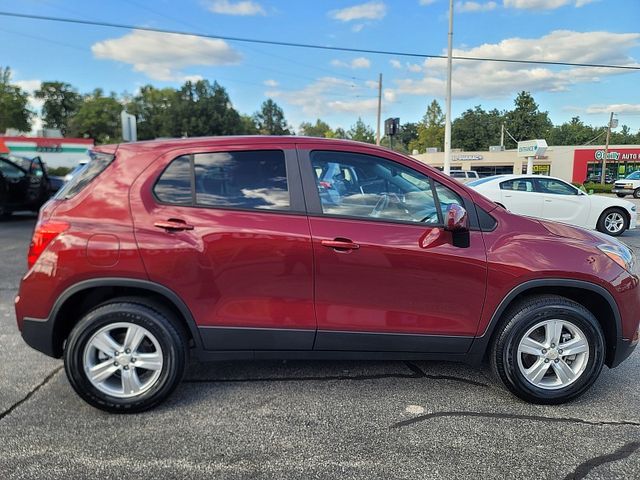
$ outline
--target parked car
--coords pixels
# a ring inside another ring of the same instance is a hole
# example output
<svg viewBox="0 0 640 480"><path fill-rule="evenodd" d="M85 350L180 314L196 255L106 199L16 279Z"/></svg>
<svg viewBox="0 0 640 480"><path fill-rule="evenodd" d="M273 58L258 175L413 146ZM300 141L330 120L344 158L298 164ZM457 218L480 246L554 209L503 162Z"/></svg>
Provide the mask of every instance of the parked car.
<svg viewBox="0 0 640 480"><path fill-rule="evenodd" d="M636 198L640 199L640 171L635 171L626 177L625 179L616 181L612 190L612 193L615 193L618 197L623 198L627 195L632 195Z"/></svg>
<svg viewBox="0 0 640 480"><path fill-rule="evenodd" d="M596 229L601 232L613 236L619 236L627 230L636 228L637 220L636 206L632 202L596 195L589 195L569 183L557 178L545 176L511 175L500 175L477 180L467 185L514 213L561 222L589 229Z"/></svg>
<svg viewBox="0 0 640 480"><path fill-rule="evenodd" d="M32 159L8 154L0 154L0 217L6 217L19 210L36 211L45 203L52 193L51 181L40 158L36 157Z"/></svg>
<svg viewBox="0 0 640 480"><path fill-rule="evenodd" d="M511 214L474 190L409 157L376 146L342 140L287 137L220 137L145 142L95 147L91 161L42 208L28 254L28 268L15 301L17 324L26 343L50 356L64 358L65 371L74 390L92 406L116 413L147 410L165 399L181 380L190 351L202 360L263 359L439 359L477 363L487 360L509 390L526 401L553 404L576 398L591 386L605 364L613 368L629 356L639 341L640 284L638 266L629 248L612 238L570 226ZM324 172L346 169L354 174L350 184L336 188L338 195L323 195Z"/></svg>
<svg viewBox="0 0 640 480"><path fill-rule="evenodd" d="M479 179L479 176L477 172L472 170L467 171L463 170L450 170L450 176L455 179L462 183L467 183L474 180Z"/></svg>

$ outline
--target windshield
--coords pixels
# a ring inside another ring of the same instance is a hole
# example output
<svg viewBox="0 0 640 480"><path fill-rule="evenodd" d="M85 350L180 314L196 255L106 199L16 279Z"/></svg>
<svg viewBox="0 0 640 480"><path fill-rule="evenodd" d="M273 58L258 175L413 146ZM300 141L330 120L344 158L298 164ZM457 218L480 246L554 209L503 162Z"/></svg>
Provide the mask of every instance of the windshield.
<svg viewBox="0 0 640 480"><path fill-rule="evenodd" d="M29 172L31 167L32 160L24 157L20 157L8 154L4 154L3 157L16 165L27 172Z"/></svg>
<svg viewBox="0 0 640 480"><path fill-rule="evenodd" d="M626 179L635 180L640 180L640 170L638 171L636 171L627 176Z"/></svg>

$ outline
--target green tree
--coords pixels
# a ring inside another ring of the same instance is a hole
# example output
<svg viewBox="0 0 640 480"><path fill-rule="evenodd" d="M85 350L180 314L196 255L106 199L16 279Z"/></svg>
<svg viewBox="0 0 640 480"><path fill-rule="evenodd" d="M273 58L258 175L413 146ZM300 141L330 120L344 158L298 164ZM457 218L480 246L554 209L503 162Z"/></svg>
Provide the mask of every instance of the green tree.
<svg viewBox="0 0 640 480"><path fill-rule="evenodd" d="M123 108L122 104L118 100L114 93L109 96L104 96L102 89L96 89L90 94L85 96L77 114L70 119L69 123L68 132L72 136L93 138L97 143L116 143L121 141L121 125L120 114Z"/></svg>
<svg viewBox="0 0 640 480"><path fill-rule="evenodd" d="M12 128L25 132L31 130L31 117L33 114L28 108L28 94L22 90L18 85L11 84L11 72L10 68L4 68L0 67L0 133L4 133L7 128Z"/></svg>
<svg viewBox="0 0 640 480"><path fill-rule="evenodd" d="M605 130L603 127L598 129L588 125L586 125L576 116L569 121L557 126L554 126L550 131L547 139L548 145L582 145L596 137L597 135Z"/></svg>
<svg viewBox="0 0 640 480"><path fill-rule="evenodd" d="M73 86L68 83L55 81L49 82L42 82L40 88L34 92L36 98L43 100L42 113L43 122L45 127L50 128L60 129L63 135L67 133L70 119L77 113L82 103L82 97Z"/></svg>
<svg viewBox="0 0 640 480"><path fill-rule="evenodd" d="M538 105L529 92L522 91L515 99L515 109L506 113L505 118L506 128L517 141L541 138L546 138L549 134L553 126L551 121L548 116L548 112L541 112ZM515 148L516 144L508 135L505 141L508 147Z"/></svg>
<svg viewBox="0 0 640 480"><path fill-rule="evenodd" d="M475 108L466 110L463 114L452 122L452 147L459 148L468 151L488 150L491 145L499 145L501 132L501 125L503 121L503 116L496 108L488 112L478 105Z"/></svg>
<svg viewBox="0 0 640 480"><path fill-rule="evenodd" d="M632 134L631 129L626 125L622 125L620 132L612 131L611 133L610 144L615 145L623 145L636 144L640 143L640 129L636 135Z"/></svg>
<svg viewBox="0 0 640 480"><path fill-rule="evenodd" d="M325 122L320 119L316 119L315 125L309 122L303 122L300 126L300 130L301 134L305 136L316 137L328 137L333 133L331 127Z"/></svg>
<svg viewBox="0 0 640 480"><path fill-rule="evenodd" d="M433 100L429 106L421 122L418 126L418 138L409 142L409 151L416 150L423 152L430 147L437 147L443 150L444 142L444 116L442 109L437 101Z"/></svg>
<svg viewBox="0 0 640 480"><path fill-rule="evenodd" d="M147 85L140 88L140 93L133 98L127 105L127 112L136 116L137 122L137 133L138 139L143 140L172 136L174 129L174 124L175 120L173 115L178 99L178 92L172 88L164 88L160 89L156 88L151 85Z"/></svg>
<svg viewBox="0 0 640 480"><path fill-rule="evenodd" d="M418 139L418 123L413 122L409 122L404 124L401 124L399 133L395 137L394 141L398 146L402 146L403 151L410 152L409 147L410 143Z"/></svg>
<svg viewBox="0 0 640 480"><path fill-rule="evenodd" d="M375 134L373 130L369 125L365 124L361 118L359 117L356 123L347 131L346 135L349 139L362 142L369 143L375 143Z"/></svg>
<svg viewBox="0 0 640 480"><path fill-rule="evenodd" d="M254 114L254 119L260 134L267 135L290 135L291 133L288 127L283 111L271 98L262 103L261 110Z"/></svg>
<svg viewBox="0 0 640 480"><path fill-rule="evenodd" d="M172 136L234 135L242 132L243 125L239 114L233 107L225 89L216 82L212 84L206 80L199 80L195 82L187 81L179 90L175 104L171 110L172 121Z"/></svg>
<svg viewBox="0 0 640 480"><path fill-rule="evenodd" d="M347 133L343 128L339 127L332 131L331 130L329 131L325 134L326 138L342 139L346 139L348 138Z"/></svg>
<svg viewBox="0 0 640 480"><path fill-rule="evenodd" d="M258 135L258 129L254 119L251 115L242 114L240 119L241 125L241 129L240 133L244 135Z"/></svg>

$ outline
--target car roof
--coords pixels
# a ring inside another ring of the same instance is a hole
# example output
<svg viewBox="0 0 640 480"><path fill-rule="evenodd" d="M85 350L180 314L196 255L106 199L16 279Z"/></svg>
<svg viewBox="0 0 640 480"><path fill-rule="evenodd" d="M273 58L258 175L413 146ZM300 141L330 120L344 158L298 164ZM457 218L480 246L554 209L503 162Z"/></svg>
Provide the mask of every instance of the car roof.
<svg viewBox="0 0 640 480"><path fill-rule="evenodd" d="M181 138L169 138L150 140L119 144L97 146L94 150L113 151L119 148L124 148L133 150L138 149L156 149L170 150L176 148L188 148L219 144L221 145L234 144L248 144L255 145L279 143L314 144L321 143L329 145L339 145L366 146L387 151L392 151L387 148L367 143L350 140L300 136L291 135L287 136L263 135L242 135L240 136L212 136Z"/></svg>

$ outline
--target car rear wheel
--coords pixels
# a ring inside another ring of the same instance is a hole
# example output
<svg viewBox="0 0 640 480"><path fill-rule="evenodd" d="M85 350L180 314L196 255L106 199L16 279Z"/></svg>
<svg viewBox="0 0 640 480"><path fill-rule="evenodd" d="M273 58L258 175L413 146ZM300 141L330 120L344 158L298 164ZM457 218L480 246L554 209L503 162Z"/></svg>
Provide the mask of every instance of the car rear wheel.
<svg viewBox="0 0 640 480"><path fill-rule="evenodd" d="M621 198L625 198L626 196L626 194L617 193L617 195L616 193L617 197Z"/></svg>
<svg viewBox="0 0 640 480"><path fill-rule="evenodd" d="M628 227L628 220L627 216L623 210L619 208L611 208L604 211L599 218L597 225L597 230L603 233L613 236L620 236Z"/></svg>
<svg viewBox="0 0 640 480"><path fill-rule="evenodd" d="M150 409L166 398L175 388L182 378L187 360L187 344L184 333L172 314L142 300L127 299L114 299L88 312L73 329L65 347L64 357L66 374L73 388L85 401L97 408L111 412L133 413Z"/></svg>
<svg viewBox="0 0 640 480"><path fill-rule="evenodd" d="M640 188L638 188L634 191L634 195L633 193L634 198L639 199L640 199Z"/></svg>
<svg viewBox="0 0 640 480"><path fill-rule="evenodd" d="M579 304L563 297L553 295L533 296L510 309L494 342L491 355L492 369L510 391L520 398L529 402L544 404L557 404L566 402L584 393L598 377L604 363L605 345L601 327L591 312Z"/></svg>

